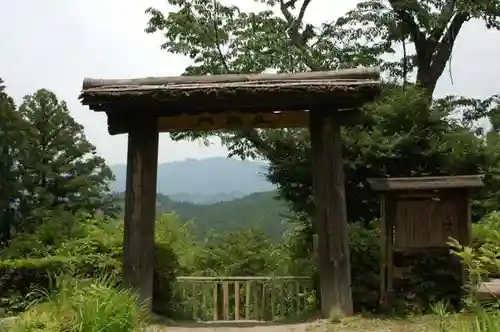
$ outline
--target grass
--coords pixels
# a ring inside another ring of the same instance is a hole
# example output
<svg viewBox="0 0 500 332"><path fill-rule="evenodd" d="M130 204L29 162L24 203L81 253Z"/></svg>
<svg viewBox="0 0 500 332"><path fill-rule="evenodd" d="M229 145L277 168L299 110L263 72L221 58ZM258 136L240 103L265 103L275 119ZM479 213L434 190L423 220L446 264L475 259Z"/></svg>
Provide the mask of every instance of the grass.
<svg viewBox="0 0 500 332"><path fill-rule="evenodd" d="M387 331L394 332L435 332L441 332L440 329L439 317L434 315L428 315L424 316L419 316L400 318L396 318L392 317L388 318L384 318L367 316L356 316L339 320L328 324L328 332L359 332L363 331L368 332L383 332Z"/></svg>
<svg viewBox="0 0 500 332"><path fill-rule="evenodd" d="M141 330L144 325L143 312L137 305L135 295L128 290L117 288L113 279L108 276L90 280L77 280L66 278L59 278L57 282L57 290L52 293L44 293L44 302L35 303L16 320L8 330L10 332L58 332L62 331L81 332L133 332Z"/></svg>
<svg viewBox="0 0 500 332"><path fill-rule="evenodd" d="M465 332L500 332L500 311L496 310L489 311L481 310L474 314L442 314L419 316L413 316L402 318L386 318L363 316L357 316L328 322L328 332L359 332L363 331L368 332Z"/></svg>

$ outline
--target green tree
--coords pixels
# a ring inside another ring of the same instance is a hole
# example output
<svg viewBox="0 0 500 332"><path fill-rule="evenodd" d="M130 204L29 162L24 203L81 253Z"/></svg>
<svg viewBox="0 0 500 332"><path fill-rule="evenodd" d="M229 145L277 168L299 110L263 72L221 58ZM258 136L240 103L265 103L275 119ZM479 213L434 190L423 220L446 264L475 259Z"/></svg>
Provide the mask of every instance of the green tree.
<svg viewBox="0 0 500 332"><path fill-rule="evenodd" d="M156 223L155 230L156 244L170 247L176 255L179 265L179 273L186 274L192 273L195 268L196 260L202 249L198 242L194 233L194 226L192 221L182 223L176 213L163 213L157 218Z"/></svg>
<svg viewBox="0 0 500 332"><path fill-rule="evenodd" d="M112 174L102 158L97 156L95 147L87 140L83 132L83 127L72 118L64 101L59 101L55 94L42 88L32 95L27 95L19 108L19 113L29 126L26 135L27 144L20 157L19 162L22 174L23 196L21 200L21 212L27 227L37 220L44 211L59 208L67 210L94 213L100 210L105 212L113 211L114 204L107 194L109 190L108 185L112 178Z"/></svg>
<svg viewBox="0 0 500 332"><path fill-rule="evenodd" d="M407 80L410 74L415 73L415 82L424 88L429 95L433 94L438 80L442 75L451 57L455 43L464 25L470 20L477 19L484 21L487 28L500 29L500 8L495 0L468 1L428 0L371 0L360 2L354 9L336 21L336 27L349 30L352 35L359 36L366 34L369 43L373 41L386 42L385 53L394 54L398 45L403 49L403 57L393 62L384 62L383 67L391 72L392 76ZM409 45L413 46L414 52L408 53Z"/></svg>
<svg viewBox="0 0 500 332"><path fill-rule="evenodd" d="M194 63L186 69L186 74L202 74L261 72L270 68L286 72L342 68L360 65L380 65L394 78L407 78L410 73L416 70L416 80L431 95L450 58L454 45L463 25L472 19L482 19L488 28L500 29L500 9L495 0L467 1L429 0L372 0L360 2L354 9L338 19L315 26L304 22L304 16L312 0L270 0L254 1L268 4L268 9L255 13L247 13L232 5L226 6L216 0L169 0L168 3L178 9L164 16L160 10L153 8L146 10L150 17L146 33L164 32L166 42L161 46L168 51L189 56ZM382 60L382 55L394 55L399 47L403 48L404 56L393 61ZM415 53L406 53L408 43L414 45Z"/></svg>
<svg viewBox="0 0 500 332"><path fill-rule="evenodd" d="M253 229L244 229L244 230L222 233L210 233L207 237L203 245L204 249L196 259L197 270L206 275L239 276L244 276L267 275L272 273L276 270L274 248L264 233Z"/></svg>
<svg viewBox="0 0 500 332"><path fill-rule="evenodd" d="M20 175L17 160L19 152L24 149L25 138L24 135L26 127L24 122L16 111L16 106L13 99L5 92L5 87L1 78L0 81L0 245L10 240L11 232L15 225L15 205L19 196L19 183L18 179Z"/></svg>

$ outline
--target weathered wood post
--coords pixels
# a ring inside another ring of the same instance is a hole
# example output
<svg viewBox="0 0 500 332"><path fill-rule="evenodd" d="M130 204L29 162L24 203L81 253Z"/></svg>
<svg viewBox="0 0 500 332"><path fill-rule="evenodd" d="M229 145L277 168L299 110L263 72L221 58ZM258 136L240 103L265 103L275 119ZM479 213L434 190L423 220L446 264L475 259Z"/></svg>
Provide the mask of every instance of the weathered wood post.
<svg viewBox="0 0 500 332"><path fill-rule="evenodd" d="M152 311L153 279L155 223L156 188L158 153L158 140L159 136L155 118L151 117L138 121L134 127L129 130L128 139L127 172L125 203L124 234L124 252L123 275L125 285L136 291L142 304L146 301L147 310Z"/></svg>
<svg viewBox="0 0 500 332"><path fill-rule="evenodd" d="M344 172L343 168L340 117L337 110L311 110L310 115L310 130L312 153L313 190L315 206L313 225L318 236L318 265L321 294L321 312L326 317L333 313L348 316L353 314L353 307L351 285L351 279L350 258L347 229L347 219L345 195Z"/></svg>

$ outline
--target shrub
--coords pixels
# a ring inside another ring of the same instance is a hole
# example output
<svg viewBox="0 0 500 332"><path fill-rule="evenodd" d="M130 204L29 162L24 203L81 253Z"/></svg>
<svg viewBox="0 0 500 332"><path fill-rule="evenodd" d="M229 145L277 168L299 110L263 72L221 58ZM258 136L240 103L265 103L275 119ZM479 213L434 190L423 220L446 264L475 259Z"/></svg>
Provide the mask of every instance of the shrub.
<svg viewBox="0 0 500 332"><path fill-rule="evenodd" d="M170 317L172 312L172 301L174 297L175 282L179 265L176 254L174 252L167 244L157 242L155 250L155 264L153 286L153 310L155 313Z"/></svg>
<svg viewBox="0 0 500 332"><path fill-rule="evenodd" d="M24 311L33 300L39 299L41 289L51 289L51 276L58 275L67 275L84 278L96 276L104 272L110 273L116 277L120 275L121 267L121 263L115 259L111 259L98 255L77 257L51 256L43 258L8 260L0 262L0 288L2 291L0 294L0 308L4 309L8 314L14 314Z"/></svg>
<svg viewBox="0 0 500 332"><path fill-rule="evenodd" d="M117 277L121 275L122 257L123 221L106 218L94 218L87 215L70 215L63 213L59 218L49 219L32 233L20 234L14 238L8 247L0 253L0 290L0 307L10 314L23 311L31 300L37 297L35 290L40 289L50 288L50 275L68 274L74 277L91 277L104 272L110 273ZM186 256L189 251L186 241L182 244L171 244L172 240L177 239L184 233L172 228L181 227L175 215L164 215L156 225L157 229L155 257L154 294L154 310L164 314L168 313L172 296L173 283L180 268L177 251ZM172 234L182 234L173 239Z"/></svg>
<svg viewBox="0 0 500 332"><path fill-rule="evenodd" d="M24 311L33 300L39 299L39 289L53 289L51 275L66 275L76 278L92 278L104 273L114 276L115 280L120 280L122 265L121 261L101 255L87 255L89 256L75 257L53 256L41 258L4 261L0 262L0 300L0 309L10 315ZM153 306L154 312L167 315L171 312L171 301L175 282L177 261L173 252L170 248L157 245L155 252L155 260Z"/></svg>
<svg viewBox="0 0 500 332"><path fill-rule="evenodd" d="M361 223L349 224L349 238L351 261L352 289L354 306L356 311L371 311L376 309L378 305L378 298L380 283L380 238L376 219L368 224L368 227Z"/></svg>
<svg viewBox="0 0 500 332"><path fill-rule="evenodd" d="M452 253L460 258L462 262L466 267L469 275L469 286L463 300L466 309L469 314L468 319L460 321L458 325L454 323L456 317L440 314L441 320L442 331L500 332L500 300L492 296L490 299L479 298L475 296L475 292L480 283L490 278L497 278L500 274L500 212L494 211L481 219L478 223L473 225L473 240L471 246L466 247L462 246L455 240L451 240Z"/></svg>
<svg viewBox="0 0 500 332"><path fill-rule="evenodd" d="M0 259L39 258L49 256L74 256L96 254L104 254L109 257L120 258L122 250L122 221L113 219L85 214L75 214L65 211L56 210L45 214L49 215L44 220L33 232L25 233L17 233L7 247L0 252Z"/></svg>
<svg viewBox="0 0 500 332"><path fill-rule="evenodd" d="M455 240L451 240L450 244L452 248L452 252L461 259L462 263L467 267L470 279L474 286L481 282L491 278L498 278L500 275L500 212L495 211L482 218L477 224L473 225L473 240L470 247L463 247Z"/></svg>
<svg viewBox="0 0 500 332"><path fill-rule="evenodd" d="M125 332L132 331L138 331L142 324L144 316L136 302L136 296L129 291L116 286L116 281L110 275L89 280L59 279L56 293L45 293L45 301L32 306L25 312L11 325L11 332L43 331L48 332L64 331L85 332L104 331L108 332L121 331Z"/></svg>
<svg viewBox="0 0 500 332"><path fill-rule="evenodd" d="M450 241L453 253L460 258L462 262L467 268L469 276L470 285L469 289L470 293L469 300L473 302L467 305L477 307L485 303L476 303L473 293L480 283L491 278L498 278L500 274L500 213L496 211L487 215L473 226L473 241L471 247L463 247L455 240ZM496 300L488 304L500 309L500 301Z"/></svg>

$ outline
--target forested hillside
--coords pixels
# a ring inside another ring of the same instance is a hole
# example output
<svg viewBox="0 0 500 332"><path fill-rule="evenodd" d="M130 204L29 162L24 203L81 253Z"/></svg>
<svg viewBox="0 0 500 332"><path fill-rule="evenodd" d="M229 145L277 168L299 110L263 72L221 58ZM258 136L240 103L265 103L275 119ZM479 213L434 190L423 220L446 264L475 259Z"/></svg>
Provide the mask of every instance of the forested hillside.
<svg viewBox="0 0 500 332"><path fill-rule="evenodd" d="M284 231L291 226L284 221L287 210L285 204L277 199L274 191L250 194L242 198L211 204L195 204L187 202L180 202L170 199L167 195L157 194L157 213L160 214L168 212L173 212L177 214L182 222L193 221L193 230L200 238L204 238L209 230L219 233L251 228L261 230L271 239L276 241L280 239ZM119 196L122 198L123 194Z"/></svg>

